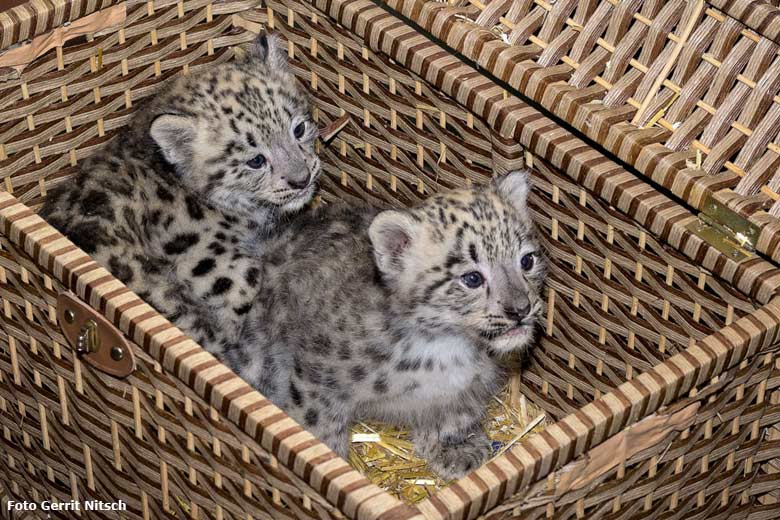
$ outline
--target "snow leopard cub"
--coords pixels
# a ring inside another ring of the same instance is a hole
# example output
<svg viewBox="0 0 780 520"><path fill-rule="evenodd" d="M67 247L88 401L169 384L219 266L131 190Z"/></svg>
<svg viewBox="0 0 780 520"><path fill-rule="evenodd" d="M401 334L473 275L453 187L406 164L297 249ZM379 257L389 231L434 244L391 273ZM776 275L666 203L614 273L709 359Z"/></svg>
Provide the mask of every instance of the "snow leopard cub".
<svg viewBox="0 0 780 520"><path fill-rule="evenodd" d="M542 294L546 265L526 203L528 188L527 173L520 171L498 178L486 186L433 196L414 209L382 211L333 205L298 217L267 244L263 258L262 286L248 325L258 335L253 344L232 360L234 369L339 454L347 456L349 423L357 420L372 419L412 426L415 448L443 478L456 478L481 465L488 455L488 440L481 427L488 401L506 380L501 357L527 348L533 342L535 327L543 309Z"/></svg>
<svg viewBox="0 0 780 520"><path fill-rule="evenodd" d="M259 270L254 252L256 245L276 224L281 216L298 210L314 196L321 166L314 149L317 130L311 119L310 100L289 71L283 44L273 36L261 34L241 59L205 68L185 77L179 77L136 110L131 123L102 149L82 163L78 177L52 190L41 211L42 216L158 310L214 354L221 355L236 342L257 290Z"/></svg>

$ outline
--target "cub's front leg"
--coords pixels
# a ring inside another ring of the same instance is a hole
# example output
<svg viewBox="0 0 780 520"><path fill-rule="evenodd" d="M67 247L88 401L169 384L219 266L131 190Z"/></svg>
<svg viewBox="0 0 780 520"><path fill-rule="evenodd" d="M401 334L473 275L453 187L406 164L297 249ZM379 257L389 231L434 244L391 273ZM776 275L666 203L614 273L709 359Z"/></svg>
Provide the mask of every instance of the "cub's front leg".
<svg viewBox="0 0 780 520"><path fill-rule="evenodd" d="M349 433L349 421L344 418L343 415L327 410L314 408L306 409L291 413L291 416L298 422L302 424L304 428L320 440L332 450L340 457L347 460L349 452L349 446L350 442Z"/></svg>
<svg viewBox="0 0 780 520"><path fill-rule="evenodd" d="M346 460L348 456L350 441L349 427L352 420L352 415L348 408L332 401L327 396L327 389L317 385L311 385L293 377L290 381L289 393L287 397L271 395L270 399L275 402L297 422L325 444L339 456ZM320 397L312 397L318 393Z"/></svg>
<svg viewBox="0 0 780 520"><path fill-rule="evenodd" d="M445 418L442 422L417 428L414 434L413 440L417 453L428 461L430 468L445 480L457 479L479 467L487 460L489 453L489 441L479 422L473 414L460 414Z"/></svg>

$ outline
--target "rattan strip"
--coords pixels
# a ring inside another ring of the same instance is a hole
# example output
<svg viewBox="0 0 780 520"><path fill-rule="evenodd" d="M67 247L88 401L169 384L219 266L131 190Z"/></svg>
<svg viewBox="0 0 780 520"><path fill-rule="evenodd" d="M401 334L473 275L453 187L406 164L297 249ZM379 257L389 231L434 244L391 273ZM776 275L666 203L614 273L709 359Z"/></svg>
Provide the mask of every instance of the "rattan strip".
<svg viewBox="0 0 780 520"><path fill-rule="evenodd" d="M655 81L643 100L632 121L632 124L638 124L643 118L648 107L657 93L672 68L689 37L695 25L704 6L704 0L697 0L696 6L695 10L691 14L673 50Z"/></svg>
<svg viewBox="0 0 780 520"><path fill-rule="evenodd" d="M68 240L10 194L0 192L0 228L10 241L21 248L52 275L94 308L99 310L132 340L143 347L149 355L254 440L347 516L357 518L421 518L415 510L401 503L369 482L315 438L152 309Z"/></svg>
<svg viewBox="0 0 780 520"><path fill-rule="evenodd" d="M780 44L780 7L763 0L709 0L709 3L730 16L740 21L761 35L774 41Z"/></svg>
<svg viewBox="0 0 780 520"><path fill-rule="evenodd" d="M94 12L108 7L119 2L118 0L37 0L28 2L0 13L0 51L13 45L43 34L67 22L72 22Z"/></svg>
<svg viewBox="0 0 780 520"><path fill-rule="evenodd" d="M760 226L774 221L765 214L754 199L751 204L741 204L725 188L734 188L745 173L742 168L725 160L724 165L731 177L720 174L710 176L700 169L686 167L686 160L691 158L691 152L673 152L660 143L670 134L674 135L675 126L661 117L656 121L662 128L638 128L627 125L614 125L630 118L641 103L629 97L620 99L625 107L607 108L589 103L591 98L604 96L602 90L584 89L578 97L570 87L556 80L569 78L569 68L576 69L580 65L564 56L550 55L562 61L562 66L542 68L532 62L522 63L525 58L539 59L539 51L525 53L497 39L492 32L471 23L463 23L460 9L445 9L441 3L411 0L391 0L386 4L395 11L411 18L436 37L512 86L534 98L625 161L635 166L649 177L668 188L695 207L700 207L706 195L714 192L716 197ZM772 239L773 227L758 245L758 250L780 261L780 249L763 249ZM756 132L739 122L731 121L728 126L748 138ZM778 198L771 184L758 187L771 200ZM707 154L712 152L712 148L694 139L689 144ZM698 99L695 105L711 115L714 107ZM751 90L758 83L742 76L742 84ZM703 60L716 67L724 64L705 55ZM776 143L766 142L767 153L775 154ZM704 13L723 20L724 16L710 9ZM599 87L608 92L616 86L609 82ZM673 90L680 87L667 81L663 85ZM780 201L772 211L780 211ZM540 40L537 44L547 47L547 43ZM588 78L598 83L598 76ZM530 41L533 35L523 34ZM753 33L753 39L760 39Z"/></svg>

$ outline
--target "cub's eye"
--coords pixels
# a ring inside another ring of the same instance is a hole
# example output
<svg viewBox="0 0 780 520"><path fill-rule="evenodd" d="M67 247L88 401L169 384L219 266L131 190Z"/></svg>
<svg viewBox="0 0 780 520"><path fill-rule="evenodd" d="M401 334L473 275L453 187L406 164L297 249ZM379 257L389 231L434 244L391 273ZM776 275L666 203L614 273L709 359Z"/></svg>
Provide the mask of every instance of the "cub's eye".
<svg viewBox="0 0 780 520"><path fill-rule="evenodd" d="M520 262L522 270L527 271L531 270L533 268L535 261L533 253L529 253L522 257Z"/></svg>
<svg viewBox="0 0 780 520"><path fill-rule="evenodd" d="M293 131L295 138L299 139L304 135L306 128L306 122L302 122L295 126L295 127Z"/></svg>
<svg viewBox="0 0 780 520"><path fill-rule="evenodd" d="M464 274L461 278L464 284L469 288L474 289L478 288L482 286L484 282L483 276L478 272L475 271Z"/></svg>
<svg viewBox="0 0 780 520"><path fill-rule="evenodd" d="M254 169L258 169L263 167L267 163L266 159L263 154L259 154L245 163L251 168Z"/></svg>

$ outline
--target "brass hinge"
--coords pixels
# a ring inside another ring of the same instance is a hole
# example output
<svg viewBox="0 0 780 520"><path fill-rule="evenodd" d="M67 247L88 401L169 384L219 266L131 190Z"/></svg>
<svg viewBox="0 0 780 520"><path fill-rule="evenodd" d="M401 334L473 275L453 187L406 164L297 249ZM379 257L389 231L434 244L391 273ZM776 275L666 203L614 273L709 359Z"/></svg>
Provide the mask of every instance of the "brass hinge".
<svg viewBox="0 0 780 520"><path fill-rule="evenodd" d="M688 230L736 262L740 262L755 257L755 248L760 232L760 228L712 197L708 195L698 219L687 226Z"/></svg>

